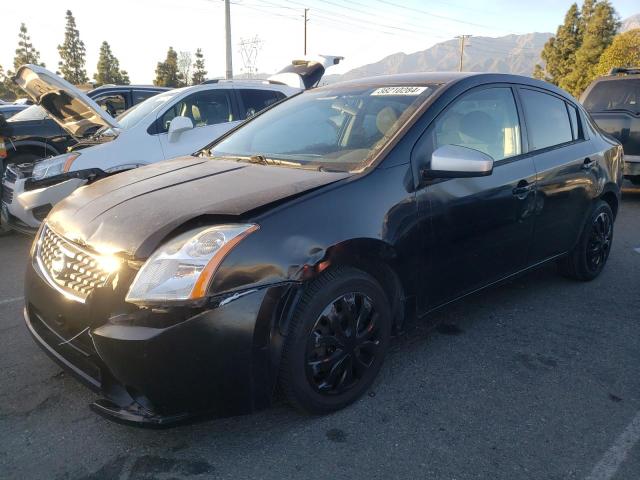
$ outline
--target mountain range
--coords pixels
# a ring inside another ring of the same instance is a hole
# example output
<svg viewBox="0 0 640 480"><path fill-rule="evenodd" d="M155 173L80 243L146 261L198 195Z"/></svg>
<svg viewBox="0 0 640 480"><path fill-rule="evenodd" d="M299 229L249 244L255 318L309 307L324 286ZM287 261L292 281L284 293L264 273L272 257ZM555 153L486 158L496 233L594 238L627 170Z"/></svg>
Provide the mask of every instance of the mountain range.
<svg viewBox="0 0 640 480"><path fill-rule="evenodd" d="M499 37L472 37L466 42L463 66L464 71L478 71L519 74L528 76L532 74L535 64L540 62L540 54L546 42L553 34L536 32L520 35L515 34ZM372 76L399 73L439 71L458 71L460 56L460 40L452 39L435 45L425 50L409 54L401 52L392 54L374 63L361 66L340 75L326 75L321 83L330 83ZM640 27L640 13L622 20L620 30L622 32Z"/></svg>

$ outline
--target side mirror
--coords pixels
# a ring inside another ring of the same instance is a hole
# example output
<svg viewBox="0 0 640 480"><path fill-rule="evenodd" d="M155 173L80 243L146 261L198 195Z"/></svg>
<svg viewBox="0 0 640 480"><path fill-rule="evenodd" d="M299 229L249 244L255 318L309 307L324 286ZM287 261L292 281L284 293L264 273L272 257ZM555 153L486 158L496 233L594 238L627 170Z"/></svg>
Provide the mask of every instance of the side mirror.
<svg viewBox="0 0 640 480"><path fill-rule="evenodd" d="M435 150L432 154L429 167L422 170L422 174L423 178L461 178L487 176L492 174L494 159L488 155L480 151L465 147L456 145L443 145Z"/></svg>
<svg viewBox="0 0 640 480"><path fill-rule="evenodd" d="M172 119L169 125L168 132L168 138L169 142L173 142L177 141L182 133L186 131L194 128L193 122L190 118L183 116L177 116Z"/></svg>

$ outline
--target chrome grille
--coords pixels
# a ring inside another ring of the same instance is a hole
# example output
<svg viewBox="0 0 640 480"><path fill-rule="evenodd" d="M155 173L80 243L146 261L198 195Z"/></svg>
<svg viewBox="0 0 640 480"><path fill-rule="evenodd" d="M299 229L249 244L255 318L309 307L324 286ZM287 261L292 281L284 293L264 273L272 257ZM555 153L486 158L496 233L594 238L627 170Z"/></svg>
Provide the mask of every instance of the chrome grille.
<svg viewBox="0 0 640 480"><path fill-rule="evenodd" d="M42 230L37 249L37 261L40 268L51 285L62 293L76 301L84 302L91 292L97 287L105 285L109 278L109 274L100 268L97 256L62 237L45 225Z"/></svg>
<svg viewBox="0 0 640 480"><path fill-rule="evenodd" d="M5 185L0 186L0 188L2 192L1 197L1 201L7 204L11 204L13 200L13 189L5 184Z"/></svg>

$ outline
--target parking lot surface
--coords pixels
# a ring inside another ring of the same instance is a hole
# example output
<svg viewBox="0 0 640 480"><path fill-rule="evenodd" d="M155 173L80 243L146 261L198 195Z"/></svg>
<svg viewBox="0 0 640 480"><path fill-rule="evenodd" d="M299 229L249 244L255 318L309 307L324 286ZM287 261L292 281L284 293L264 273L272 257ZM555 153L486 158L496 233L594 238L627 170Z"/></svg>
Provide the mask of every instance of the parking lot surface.
<svg viewBox="0 0 640 480"><path fill-rule="evenodd" d="M367 396L346 410L324 417L308 417L280 404L256 415L208 421L167 430L145 430L112 423L88 410L96 396L64 373L31 340L22 319L23 271L31 239L16 235L0 238L0 478L13 479L325 478L534 479L640 479L640 270L640 189L627 186L616 224L613 250L602 276L590 283L577 283L558 276L552 264L509 283L462 300L408 326L406 332L395 339L380 376Z"/></svg>

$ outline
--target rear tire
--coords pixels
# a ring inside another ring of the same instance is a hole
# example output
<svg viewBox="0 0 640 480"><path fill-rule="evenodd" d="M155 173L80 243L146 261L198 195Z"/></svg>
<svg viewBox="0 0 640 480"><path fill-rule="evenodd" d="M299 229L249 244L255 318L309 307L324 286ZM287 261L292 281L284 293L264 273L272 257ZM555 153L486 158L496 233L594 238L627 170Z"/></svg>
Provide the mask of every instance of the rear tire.
<svg viewBox="0 0 640 480"><path fill-rule="evenodd" d="M307 286L297 306L287 332L280 369L280 386L285 397L292 406L304 412L314 414L325 414L344 408L362 396L372 384L382 365L389 344L392 321L389 303L383 290L374 278L364 272L351 267L339 267L325 272Z"/></svg>
<svg viewBox="0 0 640 480"><path fill-rule="evenodd" d="M581 281L589 281L595 279L604 268L612 246L614 218L611 208L605 201L599 200L595 205L584 225L579 241L567 256L558 262L559 271L565 277Z"/></svg>

